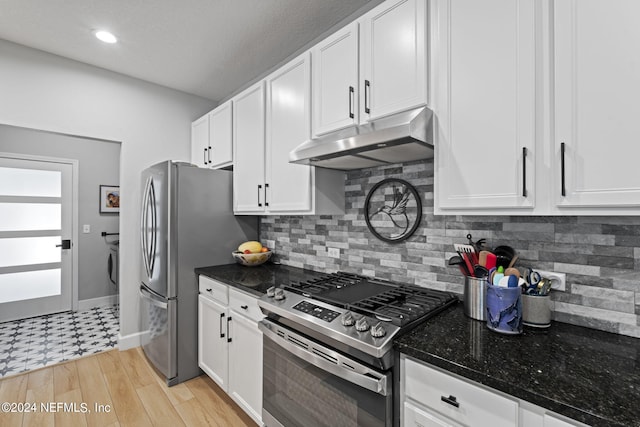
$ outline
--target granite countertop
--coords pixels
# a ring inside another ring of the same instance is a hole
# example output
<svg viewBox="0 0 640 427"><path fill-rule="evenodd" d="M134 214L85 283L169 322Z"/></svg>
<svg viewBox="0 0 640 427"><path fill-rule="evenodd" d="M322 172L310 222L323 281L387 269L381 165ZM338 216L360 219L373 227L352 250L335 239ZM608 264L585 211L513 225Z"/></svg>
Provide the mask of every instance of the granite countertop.
<svg viewBox="0 0 640 427"><path fill-rule="evenodd" d="M247 267L235 263L225 265L196 268L194 273L208 277L256 296L259 297L265 294L268 288L293 281L302 281L321 276L323 274L313 271L271 263L267 263L253 267Z"/></svg>
<svg viewBox="0 0 640 427"><path fill-rule="evenodd" d="M546 331L526 327L522 335L505 335L489 330L484 323L464 317L462 304L458 304L427 321L395 342L395 347L404 354L558 413L593 426L640 426L640 339L595 330L554 321Z"/></svg>

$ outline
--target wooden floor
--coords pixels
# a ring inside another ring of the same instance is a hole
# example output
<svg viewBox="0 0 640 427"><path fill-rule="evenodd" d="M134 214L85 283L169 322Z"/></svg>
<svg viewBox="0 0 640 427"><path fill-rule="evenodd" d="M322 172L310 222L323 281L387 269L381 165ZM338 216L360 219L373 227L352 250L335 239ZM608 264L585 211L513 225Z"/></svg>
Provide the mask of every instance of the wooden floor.
<svg viewBox="0 0 640 427"><path fill-rule="evenodd" d="M205 375L169 388L152 369L139 348L123 351L113 350L7 378L0 380L0 403L7 402L17 404L11 408L22 412L6 412L5 404L0 412L0 427L37 426L137 426L172 426L256 427L255 423L212 381ZM18 406L24 404L35 405L35 411L30 411ZM66 409L62 402L68 403Z"/></svg>

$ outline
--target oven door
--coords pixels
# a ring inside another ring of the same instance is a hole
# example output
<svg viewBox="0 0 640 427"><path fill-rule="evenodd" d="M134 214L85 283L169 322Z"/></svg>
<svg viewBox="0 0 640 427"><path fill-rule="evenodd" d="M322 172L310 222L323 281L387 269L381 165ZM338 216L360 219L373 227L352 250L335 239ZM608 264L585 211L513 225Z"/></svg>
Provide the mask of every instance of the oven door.
<svg viewBox="0 0 640 427"><path fill-rule="evenodd" d="M392 426L392 386L391 373L380 372L362 364L279 324L265 319L258 324L263 333L263 421L267 427L355 427L359 426L382 427Z"/></svg>

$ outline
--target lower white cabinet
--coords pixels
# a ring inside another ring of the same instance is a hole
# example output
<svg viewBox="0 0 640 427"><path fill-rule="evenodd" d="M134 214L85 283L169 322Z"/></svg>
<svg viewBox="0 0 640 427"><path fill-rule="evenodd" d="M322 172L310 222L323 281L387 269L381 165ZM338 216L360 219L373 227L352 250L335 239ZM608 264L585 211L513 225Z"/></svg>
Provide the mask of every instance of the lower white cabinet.
<svg viewBox="0 0 640 427"><path fill-rule="evenodd" d="M404 391L405 403L410 403L419 408L433 420L429 425L438 426L470 426L483 425L497 427L513 427L518 425L518 401L507 398L451 376L443 372L419 363L410 359L403 358L401 368L404 372ZM416 426L421 424L409 424L405 422L405 426Z"/></svg>
<svg viewBox="0 0 640 427"><path fill-rule="evenodd" d="M256 298L208 278L201 276L199 280L200 293L198 307L198 337L199 341L198 360L200 368L211 378L250 416L261 426L262 400L262 334L257 323L262 317Z"/></svg>
<svg viewBox="0 0 640 427"><path fill-rule="evenodd" d="M583 427L587 425L551 412L543 408L515 398L506 396L498 392L459 378L440 370L402 355L401 359L401 388L400 392L401 414L401 425L405 427L455 427L488 426L521 427Z"/></svg>

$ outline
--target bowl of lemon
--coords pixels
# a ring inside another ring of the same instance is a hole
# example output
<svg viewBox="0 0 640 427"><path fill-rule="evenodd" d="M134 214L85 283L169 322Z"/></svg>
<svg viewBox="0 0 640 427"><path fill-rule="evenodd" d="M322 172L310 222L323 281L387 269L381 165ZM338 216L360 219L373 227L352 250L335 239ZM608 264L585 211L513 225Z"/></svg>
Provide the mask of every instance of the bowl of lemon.
<svg viewBox="0 0 640 427"><path fill-rule="evenodd" d="M237 251L232 252L232 256L237 263L245 266L252 267L262 265L270 259L272 252L267 247L256 241L249 241L243 243L239 246Z"/></svg>

